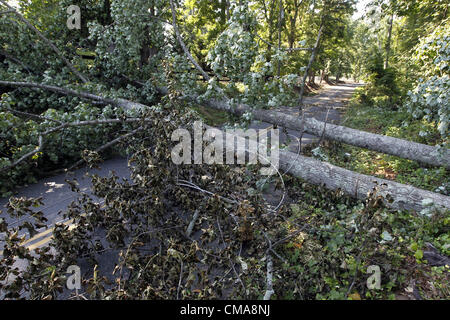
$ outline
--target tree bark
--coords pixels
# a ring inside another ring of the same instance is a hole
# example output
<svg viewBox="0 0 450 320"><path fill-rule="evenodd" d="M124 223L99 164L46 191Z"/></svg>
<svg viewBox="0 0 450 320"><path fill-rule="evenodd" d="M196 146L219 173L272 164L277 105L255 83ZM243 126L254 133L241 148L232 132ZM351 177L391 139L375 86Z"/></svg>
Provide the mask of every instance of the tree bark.
<svg viewBox="0 0 450 320"><path fill-rule="evenodd" d="M371 133L320 121L313 118L305 118L303 124L303 128L305 132L313 135L359 147L416 161L425 164L433 166L442 166L450 170L450 152L447 148L441 150L437 147L422 144L387 136ZM198 101L197 97L185 95L180 97L182 99L205 105L211 108L232 113L239 116L248 112L252 113L254 119L295 130L301 130L302 126L302 120L284 113L268 110L252 110L248 105L240 104L235 107L226 102L216 100ZM138 103L122 99L113 100L89 93L53 86L27 82L22 82L0 81L0 86L15 87L24 87L42 89L51 91L66 95L71 95L105 104L110 104L120 106L126 108L136 108L147 109L151 107ZM159 92L165 96L168 90L164 88L158 88Z"/></svg>
<svg viewBox="0 0 450 320"><path fill-rule="evenodd" d="M384 68L387 69L389 65L389 60L391 48L391 42L393 23L394 15L392 12L392 14L389 21L388 36L386 47L386 58Z"/></svg>
<svg viewBox="0 0 450 320"><path fill-rule="evenodd" d="M377 195L383 196L385 205L396 210L409 210L419 212L424 208L422 201L426 199L431 199L435 205L450 211L450 197L411 186L354 172L316 159L304 156L287 151L280 150L279 155L279 170L285 173L304 180L311 184L316 185L323 186L328 189L335 191L339 190L348 196L363 200L367 198L368 193L377 188ZM235 145L238 143L243 146L248 150L248 145L243 137L234 135L236 138ZM224 137L230 133L225 132Z"/></svg>
<svg viewBox="0 0 450 320"><path fill-rule="evenodd" d="M300 114L302 113L303 103L303 99L305 88L305 84L308 73L311 68L317 54L318 49L323 28L323 24L322 24L319 29L315 45L312 52L306 69L302 79L299 97L298 102L299 100L299 104Z"/></svg>
<svg viewBox="0 0 450 320"><path fill-rule="evenodd" d="M362 200L366 198L368 193L377 185L379 189L378 193L386 198L389 195L393 200L392 204L386 201L387 206L395 209L406 210L410 210L418 212L423 209L422 201L426 199L432 199L434 204L450 210L450 197L395 182L377 178L361 174L345 169L311 158L295 154L290 152L280 151L280 167L282 171L289 171L290 175L301 178L309 183L316 185L323 185L330 190L340 190L348 195Z"/></svg>
<svg viewBox="0 0 450 320"><path fill-rule="evenodd" d="M68 95L75 96L80 98L97 102L101 104L109 104L122 107L126 109L144 109L153 108L148 106L135 102L123 99L115 99L115 100L88 93L60 87L29 82L21 82L1 81L0 79L0 86L12 87L15 88L22 87L27 88L40 89L55 92L64 95Z"/></svg>

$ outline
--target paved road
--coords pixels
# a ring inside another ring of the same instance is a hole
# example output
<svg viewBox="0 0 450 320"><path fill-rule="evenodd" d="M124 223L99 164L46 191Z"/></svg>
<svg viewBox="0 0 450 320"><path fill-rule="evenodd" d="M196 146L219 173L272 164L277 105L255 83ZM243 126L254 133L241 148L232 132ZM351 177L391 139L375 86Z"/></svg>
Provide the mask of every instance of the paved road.
<svg viewBox="0 0 450 320"><path fill-rule="evenodd" d="M335 85L325 84L318 95L306 97L304 99L304 110L306 118L314 118L321 121L326 121L330 123L338 124L344 111L346 102L351 98L355 89L363 85L363 84L351 82ZM290 142L288 145L288 149L293 152L297 152L298 148L299 142L300 132L294 130L288 129L288 138L284 133L280 133L280 143L286 143L290 138ZM285 113L299 118L299 110L296 108L283 106L285 107L272 108L272 110ZM249 128L256 129L265 129L269 130L273 127L270 123L255 121L250 124ZM304 133L302 139L302 146L307 145L319 139L312 135Z"/></svg>
<svg viewBox="0 0 450 320"><path fill-rule="evenodd" d="M15 197L42 197L44 205L38 208L32 208L36 211L42 211L48 220L48 227L51 228L57 223L61 222L62 218L58 213L66 210L69 204L77 198L77 194L71 191L65 180L71 180L76 179L79 184L80 190L90 194L90 190L91 184L90 180L86 175L88 168L81 168L70 174L66 173L44 179L35 184L20 189ZM130 174L127 164L127 159L119 157L105 161L102 165L100 169L93 169L88 172L102 176L108 176L112 170L120 177L125 178L129 178ZM27 242L27 247L33 248L45 245L50 239L52 233L43 228L38 232L42 232L31 239L33 240ZM6 213L0 216L5 219L10 227L14 227L24 221L28 220L28 218L14 219L10 218ZM0 198L0 210L4 210L4 206L8 203L8 198ZM0 233L0 240L4 239L4 234ZM26 230L22 230L21 234L28 234ZM1 251L2 245L0 246Z"/></svg>
<svg viewBox="0 0 450 320"><path fill-rule="evenodd" d="M91 194L91 180L85 175L88 171L92 174L97 174L100 176L107 176L114 172L123 179L127 179L131 176L128 166L128 160L125 158L118 157L106 161L101 165L101 169L94 169L90 170L83 168L69 174L62 174L44 179L35 184L21 188L15 196L20 197L42 197L44 205L38 208L32 208L36 211L42 211L48 220L47 224L47 228L40 229L38 234L31 238L26 230L22 230L19 235L27 235L27 240L23 245L32 250L46 245L51 241L53 228L56 223L64 222L69 225L71 221L64 221L62 217L59 213L65 211L72 201L77 200L77 193L72 192L65 180L71 180L76 179L79 185L81 191ZM99 257L99 269L102 274L111 274L114 267L114 261L117 261L118 250L111 250ZM30 218L23 218L19 220L12 219L6 214L0 214L1 217L7 220L9 227L14 227ZM76 263L84 270L88 270L86 274L91 273L92 267L86 259L82 259ZM18 258L13 265L20 270L25 270L28 264L27 261ZM1 211L8 202L8 198L0 198L0 209ZM0 257L3 246L4 233L0 233ZM67 299L71 293L66 289L60 298ZM13 280L14 276L10 275L4 282L8 282ZM5 293L0 292L0 301Z"/></svg>
<svg viewBox="0 0 450 320"><path fill-rule="evenodd" d="M26 242L26 246L31 249L45 245L50 241L52 232L51 228L57 223L61 222L62 217L58 213L66 210L67 206L78 197L76 193L71 192L69 186L65 183L65 179L77 179L80 185L80 189L89 193L90 187L90 179L84 176L88 169L84 168L78 170L71 174L62 174L49 178L44 179L33 185L21 188L16 196L23 197L42 197L45 205L35 210L42 211L48 220L48 229L37 230L41 233ZM306 116L315 118L324 121L328 117L327 121L336 123L339 122L344 106L344 102L350 98L353 93L354 89L361 85L353 83L348 83L335 86L330 86L326 85L322 91L316 96L307 97L304 99ZM127 164L127 159L121 158L114 158L103 163L100 170L94 169L89 172L96 173L102 176L110 175L110 171L114 171L119 177L128 178L130 174ZM250 127L256 129L267 129L273 127L269 123L253 122ZM291 115L298 116L298 111L294 108L282 107L275 110L286 113ZM316 139L314 136L304 134L302 141L302 145L306 145ZM13 220L3 213L1 217L5 218L10 226L13 227L23 220ZM288 147L296 152L298 148L298 142L294 140ZM2 210L9 199L4 198L0 198L0 210ZM299 132L292 130L288 130L288 134L299 137ZM2 241L4 235L0 233L0 252L3 246ZM281 136L282 142L286 140L286 136ZM22 235L28 232L22 229Z"/></svg>

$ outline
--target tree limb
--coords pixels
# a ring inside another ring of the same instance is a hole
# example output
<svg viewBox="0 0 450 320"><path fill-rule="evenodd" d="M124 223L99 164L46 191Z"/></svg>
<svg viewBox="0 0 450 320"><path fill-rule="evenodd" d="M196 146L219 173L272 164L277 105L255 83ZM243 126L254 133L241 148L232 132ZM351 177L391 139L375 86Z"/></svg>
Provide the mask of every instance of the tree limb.
<svg viewBox="0 0 450 320"><path fill-rule="evenodd" d="M211 80L210 79L209 75L205 72L193 57L184 43L179 32L176 21L176 15L175 6L174 8L173 0L170 0L170 3L172 15L172 23L176 36L177 39L179 43L183 49L185 54L198 71L202 74L203 78L207 81Z"/></svg>
<svg viewBox="0 0 450 320"><path fill-rule="evenodd" d="M267 273L266 278L267 286L265 294L263 299L266 300L270 300L271 296L276 292L273 289L273 263L272 258L270 254L268 254L266 255L267 267Z"/></svg>
<svg viewBox="0 0 450 320"><path fill-rule="evenodd" d="M199 215L199 210L196 210L193 215L192 219L189 224L187 228L186 235L187 237L191 237L190 236L193 230L193 228L197 219Z"/></svg>
<svg viewBox="0 0 450 320"><path fill-rule="evenodd" d="M130 137L134 135L143 129L143 127L140 127L136 129L113 140L103 145L95 150L96 152L100 152L105 150L125 139ZM74 169L84 163L86 161L83 159L81 159L71 166L68 170L69 171L70 171Z"/></svg>
<svg viewBox="0 0 450 320"><path fill-rule="evenodd" d="M20 158L9 165L0 168L0 173L4 171L8 170L16 166L27 159L42 151L44 144L43 136L41 134L38 139L38 146L35 150L28 153L24 155Z"/></svg>
<svg viewBox="0 0 450 320"><path fill-rule="evenodd" d="M64 56L62 52L48 39L35 27L24 17L16 10L12 7L6 2L2 0L0 0L0 2L4 5L11 11L23 22L43 40L64 62L69 68L83 83L87 83L88 81Z"/></svg>
<svg viewBox="0 0 450 320"><path fill-rule="evenodd" d="M20 158L9 165L0 168L0 173L4 171L8 170L16 166L29 158L42 151L45 142L44 137L52 133L56 132L65 128L72 127L92 125L112 124L117 123L129 123L143 121L152 121L151 119L135 118L129 118L125 119L104 119L85 121L80 121L68 123L64 123L56 127L47 130L39 135L38 142L39 140L39 144L36 150L30 152L24 155ZM124 136L118 138L103 146L99 148L101 152L101 150L105 149L115 143L119 142L119 141L136 133L139 130L137 129Z"/></svg>
<svg viewBox="0 0 450 320"><path fill-rule="evenodd" d="M9 10L3 11L0 12L0 15L5 14L12 13L15 11L10 9Z"/></svg>
<svg viewBox="0 0 450 320"><path fill-rule="evenodd" d="M134 102L122 99L110 99L89 93L61 87L30 82L24 82L4 81L0 80L0 86L13 87L21 88L20 87L39 89L50 91L64 95L69 95L79 97L79 98L97 102L101 104L109 104L125 108L126 109L148 109L151 107Z"/></svg>

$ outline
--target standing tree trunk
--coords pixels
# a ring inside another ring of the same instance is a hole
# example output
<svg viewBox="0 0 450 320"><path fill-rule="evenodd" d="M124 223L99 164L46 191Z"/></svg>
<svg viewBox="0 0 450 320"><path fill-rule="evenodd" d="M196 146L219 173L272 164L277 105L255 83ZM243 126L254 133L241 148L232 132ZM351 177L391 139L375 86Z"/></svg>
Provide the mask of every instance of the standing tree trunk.
<svg viewBox="0 0 450 320"><path fill-rule="evenodd" d="M339 83L341 75L341 66L339 63L336 74L336 78L335 80L337 85Z"/></svg>
<svg viewBox="0 0 450 320"><path fill-rule="evenodd" d="M303 1L295 0L294 3L294 11L292 15L290 15L289 21L290 21L288 37L288 41L289 49L293 49L294 47L296 32L297 16L298 18L299 9L302 2Z"/></svg>
<svg viewBox="0 0 450 320"><path fill-rule="evenodd" d="M112 23L111 9L111 5L110 0L104 0L103 7L103 13L104 15L102 21L102 25L108 25Z"/></svg>
<svg viewBox="0 0 450 320"><path fill-rule="evenodd" d="M387 69L389 65L389 60L391 48L391 42L392 34L393 22L394 14L392 13L389 21L388 34L388 36L386 46L386 57L385 61L384 68Z"/></svg>
<svg viewBox="0 0 450 320"><path fill-rule="evenodd" d="M323 23L322 23L319 29L315 45L312 52L310 59L302 79L300 90L300 94L298 102L299 102L299 106L300 114L302 113L303 105L303 99L305 87L305 84L308 73L311 68L317 54L318 49L323 28Z"/></svg>
<svg viewBox="0 0 450 320"><path fill-rule="evenodd" d="M280 51L281 47L281 40L282 28L282 24L284 17L283 1L281 0L279 0L279 9L278 28L278 51ZM280 77L281 71L281 65L279 60L277 63L277 76Z"/></svg>
<svg viewBox="0 0 450 320"><path fill-rule="evenodd" d="M267 24L268 24L269 36L269 41L268 50L270 54L272 47L273 35L274 29L273 22L274 20L273 15L275 8L275 0L271 0L271 5L268 12L268 16L266 16ZM271 61L271 54L270 57L269 61Z"/></svg>

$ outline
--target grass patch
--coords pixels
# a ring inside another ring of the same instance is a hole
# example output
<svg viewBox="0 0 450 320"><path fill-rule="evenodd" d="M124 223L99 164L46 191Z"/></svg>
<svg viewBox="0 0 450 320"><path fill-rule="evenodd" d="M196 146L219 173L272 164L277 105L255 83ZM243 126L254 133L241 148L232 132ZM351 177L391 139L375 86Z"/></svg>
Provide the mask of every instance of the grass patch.
<svg viewBox="0 0 450 320"><path fill-rule="evenodd" d="M416 187L448 195L450 191L449 171L443 167L439 168L429 166L425 166L413 161L360 148L342 144L331 143L332 147L324 149L331 163L361 173L412 185ZM360 130L394 137L429 145L436 145L443 142L434 124L423 121L414 120L405 112L366 105L352 101L347 109L342 125Z"/></svg>

